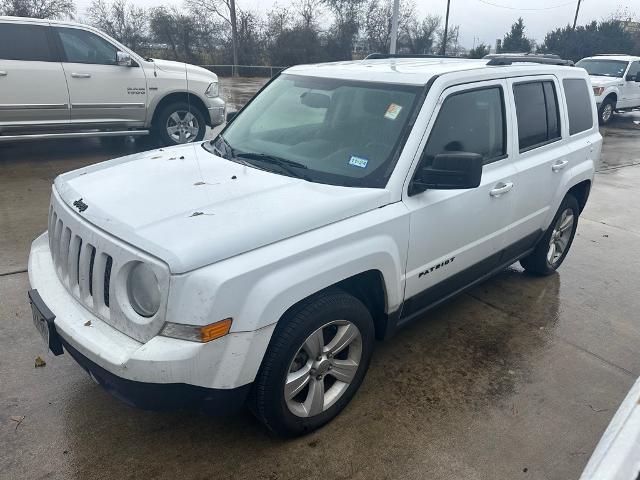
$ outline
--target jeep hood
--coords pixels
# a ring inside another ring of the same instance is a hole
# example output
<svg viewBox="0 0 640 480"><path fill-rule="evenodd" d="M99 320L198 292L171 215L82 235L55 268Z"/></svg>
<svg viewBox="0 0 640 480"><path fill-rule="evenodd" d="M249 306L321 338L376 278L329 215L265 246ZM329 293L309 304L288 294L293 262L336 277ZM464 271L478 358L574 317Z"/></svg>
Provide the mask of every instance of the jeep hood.
<svg viewBox="0 0 640 480"><path fill-rule="evenodd" d="M390 193L383 189L350 188L314 183L245 166L216 156L206 151L200 143L131 155L87 167L61 175L56 179L54 187L64 203L88 221L112 235L166 262L173 273L183 273L365 212L389 203ZM79 198L89 207L81 213L72 205Z"/></svg>

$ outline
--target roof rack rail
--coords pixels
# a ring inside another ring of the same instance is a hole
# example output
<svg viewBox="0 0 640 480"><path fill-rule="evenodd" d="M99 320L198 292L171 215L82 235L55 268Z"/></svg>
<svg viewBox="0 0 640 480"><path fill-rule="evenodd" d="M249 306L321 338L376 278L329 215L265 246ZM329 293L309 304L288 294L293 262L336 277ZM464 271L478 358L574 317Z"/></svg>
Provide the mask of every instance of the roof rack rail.
<svg viewBox="0 0 640 480"><path fill-rule="evenodd" d="M608 53L604 54L605 53L601 54L596 54L592 56L630 56L629 54L619 53Z"/></svg>
<svg viewBox="0 0 640 480"><path fill-rule="evenodd" d="M364 60L379 59L406 58L448 58L459 59L462 57L436 55L428 54L396 54L376 53L372 53L366 56Z"/></svg>
<svg viewBox="0 0 640 480"><path fill-rule="evenodd" d="M515 53L513 54L489 54L482 58L488 59L487 65L498 66L510 65L514 63L534 63L552 65L569 66L573 66L574 62L570 60L561 59L557 54L521 54Z"/></svg>

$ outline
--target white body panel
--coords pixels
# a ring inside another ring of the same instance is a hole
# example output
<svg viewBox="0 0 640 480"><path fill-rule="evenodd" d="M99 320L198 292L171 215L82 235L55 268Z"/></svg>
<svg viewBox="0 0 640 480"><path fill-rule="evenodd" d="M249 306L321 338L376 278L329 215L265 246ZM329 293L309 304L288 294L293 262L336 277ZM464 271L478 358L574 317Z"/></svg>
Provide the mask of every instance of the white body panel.
<svg viewBox="0 0 640 480"><path fill-rule="evenodd" d="M0 128L4 126L21 126L44 123L58 125L64 125L69 123L69 96L64 72L61 64L57 62L46 62L36 61L30 62L0 59Z"/></svg>
<svg viewBox="0 0 640 480"><path fill-rule="evenodd" d="M76 299L52 267L46 235L34 241L29 262L30 281L56 316L64 338L95 363L117 375L149 381L229 388L245 385L254 380L276 324L289 308L314 293L365 272L379 273L384 293L384 314L391 316L424 291L493 258L489 271L509 259L502 252L523 239L545 229L569 188L584 180L591 182L601 145L593 102L594 127L571 138L568 133L561 78L588 78L582 70L534 65L480 68L485 62L393 60L296 67L290 71L300 74L358 78L367 72L371 81L425 84L436 74L385 188L353 188L314 183L251 168L214 156L198 144L133 155L67 173L56 179L54 195L79 229L94 232L100 249L114 255L111 288L116 299L124 281L116 265L127 264L127 259L148 257L150 262L166 268L169 285L163 288L167 307L147 326L126 321L131 312L123 306L122 323L102 318ZM464 190L428 190L412 196L407 193L421 154L444 95L477 87L483 83L504 88L507 156L484 167L480 188ZM520 154L510 78L549 78L557 85L563 136L555 143ZM230 335L206 344L170 339L156 335L162 321L198 326L233 317ZM427 276L419 274L428 267L455 256L455 261ZM498 197L489 192L502 182L513 183L513 189ZM77 214L73 205L81 197L89 208ZM89 330L79 322L89 316L99 327ZM566 160L566 167L553 172L554 163ZM125 250L121 255L112 245Z"/></svg>

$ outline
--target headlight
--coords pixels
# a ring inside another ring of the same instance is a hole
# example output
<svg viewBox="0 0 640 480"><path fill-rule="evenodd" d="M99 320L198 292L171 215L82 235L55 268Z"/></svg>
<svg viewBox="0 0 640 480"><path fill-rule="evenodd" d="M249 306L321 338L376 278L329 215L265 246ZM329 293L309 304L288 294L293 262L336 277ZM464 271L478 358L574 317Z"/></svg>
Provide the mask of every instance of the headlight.
<svg viewBox="0 0 640 480"><path fill-rule="evenodd" d="M127 294L132 307L136 313L143 317L151 317L157 313L159 309L161 300L160 288L157 277L150 267L142 263L137 263L131 270L127 279Z"/></svg>
<svg viewBox="0 0 640 480"><path fill-rule="evenodd" d="M603 92L606 89L603 87L593 87L593 91L595 96L600 96Z"/></svg>
<svg viewBox="0 0 640 480"><path fill-rule="evenodd" d="M205 92L205 95L210 98L217 97L219 94L218 82L216 81L217 82L213 82L210 84Z"/></svg>

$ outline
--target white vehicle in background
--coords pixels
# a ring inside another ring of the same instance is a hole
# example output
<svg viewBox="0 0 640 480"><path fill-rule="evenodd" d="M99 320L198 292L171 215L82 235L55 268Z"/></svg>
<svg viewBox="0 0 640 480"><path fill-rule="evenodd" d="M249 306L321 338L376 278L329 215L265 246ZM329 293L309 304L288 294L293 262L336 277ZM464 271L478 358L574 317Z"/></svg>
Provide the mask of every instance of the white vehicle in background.
<svg viewBox="0 0 640 480"><path fill-rule="evenodd" d="M8 141L66 137L142 135L154 133L164 146L203 140L207 126L215 126L224 122L226 105L219 95L218 79L215 74L203 68L179 62L144 58L97 29L77 23L12 17L0 17L0 142Z"/></svg>
<svg viewBox="0 0 640 480"><path fill-rule="evenodd" d="M579 61L575 66L583 68L589 73L598 109L599 120L600 124L607 124L611 119L615 111L626 110L640 107L640 57L624 55L597 55L597 56L585 58Z"/></svg>

